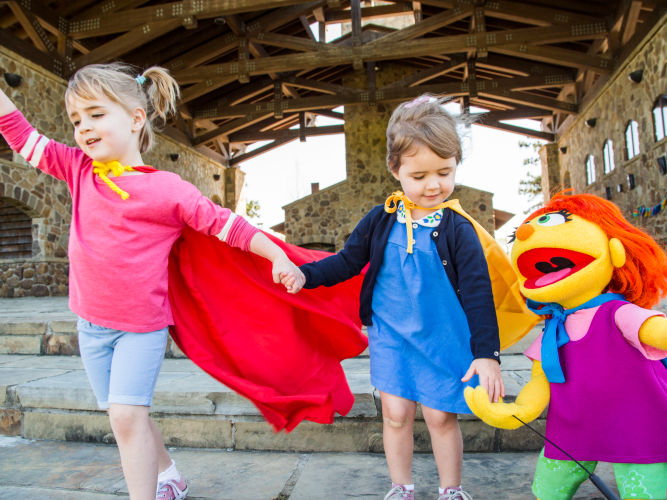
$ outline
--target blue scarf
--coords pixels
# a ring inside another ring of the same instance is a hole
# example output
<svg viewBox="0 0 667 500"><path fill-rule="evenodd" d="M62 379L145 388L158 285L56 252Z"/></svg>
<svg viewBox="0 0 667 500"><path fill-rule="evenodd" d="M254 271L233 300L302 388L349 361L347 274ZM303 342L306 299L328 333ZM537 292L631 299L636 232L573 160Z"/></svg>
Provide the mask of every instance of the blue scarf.
<svg viewBox="0 0 667 500"><path fill-rule="evenodd" d="M551 319L546 319L543 334L541 348L541 359L542 367L550 383L565 383L565 378L560 363L558 349L570 341L569 337L565 329L564 324L567 316L582 309L594 308L610 301L617 300L625 301L625 297L621 294L605 293L594 298L575 308L564 310L562 306L556 303L542 303L527 299L527 306L533 312L539 315L551 315Z"/></svg>

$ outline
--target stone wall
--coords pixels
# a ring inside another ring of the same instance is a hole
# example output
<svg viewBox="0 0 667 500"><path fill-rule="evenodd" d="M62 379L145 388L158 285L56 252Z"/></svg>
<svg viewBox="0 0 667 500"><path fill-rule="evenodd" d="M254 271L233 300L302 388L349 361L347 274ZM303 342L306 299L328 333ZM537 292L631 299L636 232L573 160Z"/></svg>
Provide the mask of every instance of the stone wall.
<svg viewBox="0 0 667 500"><path fill-rule="evenodd" d="M559 157L550 160L549 165L558 165L558 176L545 185L545 198L559 186L567 187L570 183L577 193L590 193L605 197L605 188L610 187L612 191L612 201L620 207L628 219L644 227L661 239L667 238L667 214L662 213L656 217L633 219L631 211L639 206L653 207L667 196L667 176L661 175L657 161L658 157L665 155L667 139L656 142L651 109L660 94L667 94L667 17L661 24L622 66L618 68L593 102L584 109L571 126L557 141L557 149L567 147L566 154L556 149L556 144L550 150ZM630 120L635 120L639 127L640 154L628 161L626 154L625 130ZM613 141L615 168L611 173L604 174L603 148L606 140ZM587 155L594 155L596 181L587 186L586 165ZM629 80L628 73L643 68L643 80L638 84ZM628 174L635 174L636 189L629 189ZM597 118L594 129L584 123L591 118ZM623 192L618 192L619 185L623 186Z"/></svg>
<svg viewBox="0 0 667 500"><path fill-rule="evenodd" d="M362 217L375 206L384 203L388 195L400 188L400 184L386 168L386 128L396 104L389 104L345 106L344 112L345 128L346 168L347 179L285 206L285 234L287 242L300 246L317 244L332 245L339 251ZM490 233L494 234L494 222L492 202L492 194L459 186L454 195L459 198L464 209L479 221ZM413 68L392 64L383 64L377 75L377 88L401 79L413 72ZM343 85L358 88L367 88L366 70L360 70L344 77Z"/></svg>
<svg viewBox="0 0 667 500"><path fill-rule="evenodd" d="M24 259L0 259L0 297L17 297L33 295L68 295L68 271L67 246L71 221L71 198L66 184L30 166L15 153L13 161L0 160L0 199L20 209L32 218L32 257ZM64 95L67 82L5 48L0 46L0 70L21 75L25 81L17 88L11 88L0 77L0 87L39 132L56 141L75 146L71 125L64 104ZM199 188L206 197L219 199L222 206L228 206L225 199L225 167L202 153L159 132L154 149L142 156L146 163L160 169L176 173ZM244 173L235 168L235 188L243 186ZM245 205L239 202L243 197L232 190L236 208L240 206L245 214ZM174 162L170 157L173 153L179 156Z"/></svg>

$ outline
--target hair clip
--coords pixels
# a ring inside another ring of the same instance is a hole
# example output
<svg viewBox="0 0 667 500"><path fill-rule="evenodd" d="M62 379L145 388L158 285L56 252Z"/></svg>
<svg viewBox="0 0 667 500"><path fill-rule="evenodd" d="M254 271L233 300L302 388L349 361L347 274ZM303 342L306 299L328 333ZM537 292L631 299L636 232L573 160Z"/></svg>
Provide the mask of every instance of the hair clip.
<svg viewBox="0 0 667 500"><path fill-rule="evenodd" d="M421 96L409 102L404 105L404 107L408 109L421 104L425 103L429 103L436 102L437 98L430 96Z"/></svg>
<svg viewBox="0 0 667 500"><path fill-rule="evenodd" d="M141 85L143 85L146 81L146 77L142 76L143 75L139 75L134 79Z"/></svg>

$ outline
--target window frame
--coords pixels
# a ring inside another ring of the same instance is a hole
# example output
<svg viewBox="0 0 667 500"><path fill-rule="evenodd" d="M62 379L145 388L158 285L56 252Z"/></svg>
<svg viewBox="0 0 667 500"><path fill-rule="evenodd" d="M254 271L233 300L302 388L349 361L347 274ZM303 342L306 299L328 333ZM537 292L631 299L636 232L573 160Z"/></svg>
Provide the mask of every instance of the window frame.
<svg viewBox="0 0 667 500"><path fill-rule="evenodd" d="M586 170L586 178L587 186L593 185L596 181L595 162L594 155L590 154L586 158L585 166Z"/></svg>
<svg viewBox="0 0 667 500"><path fill-rule="evenodd" d="M603 169L605 175L610 173L615 170L615 162L614 157L613 142L611 139L607 139L603 145Z"/></svg>
<svg viewBox="0 0 667 500"><path fill-rule="evenodd" d="M638 122L634 120L630 120L625 129L626 150L627 160L631 160L641 154L640 146L639 141ZM630 139L629 141L628 132L631 130Z"/></svg>
<svg viewBox="0 0 667 500"><path fill-rule="evenodd" d="M661 94L656 100L652 108L652 118L654 130L654 137L656 142L663 140L667 135L667 94ZM663 137L659 137L658 133L659 129L658 124L656 118L656 109L661 109L660 117L662 128L661 132Z"/></svg>

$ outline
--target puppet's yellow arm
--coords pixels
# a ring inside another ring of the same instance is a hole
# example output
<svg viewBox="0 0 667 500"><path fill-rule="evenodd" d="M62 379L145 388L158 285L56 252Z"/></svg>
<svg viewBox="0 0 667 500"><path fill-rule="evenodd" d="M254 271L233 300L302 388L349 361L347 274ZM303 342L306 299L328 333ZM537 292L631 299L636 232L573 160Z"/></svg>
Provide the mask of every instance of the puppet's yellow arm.
<svg viewBox="0 0 667 500"><path fill-rule="evenodd" d="M640 328L639 333L639 340L644 344L663 350L667 350L667 318L659 316L654 316L647 319Z"/></svg>
<svg viewBox="0 0 667 500"><path fill-rule="evenodd" d="M489 401L488 393L483 387L479 386L473 390L469 387L465 389L464 395L467 403L473 413L486 423L494 427L506 429L516 429L522 425L513 415L527 423L537 418L547 406L550 398L550 386L539 361L534 361L530 381L526 384L517 397L515 403L493 403Z"/></svg>

